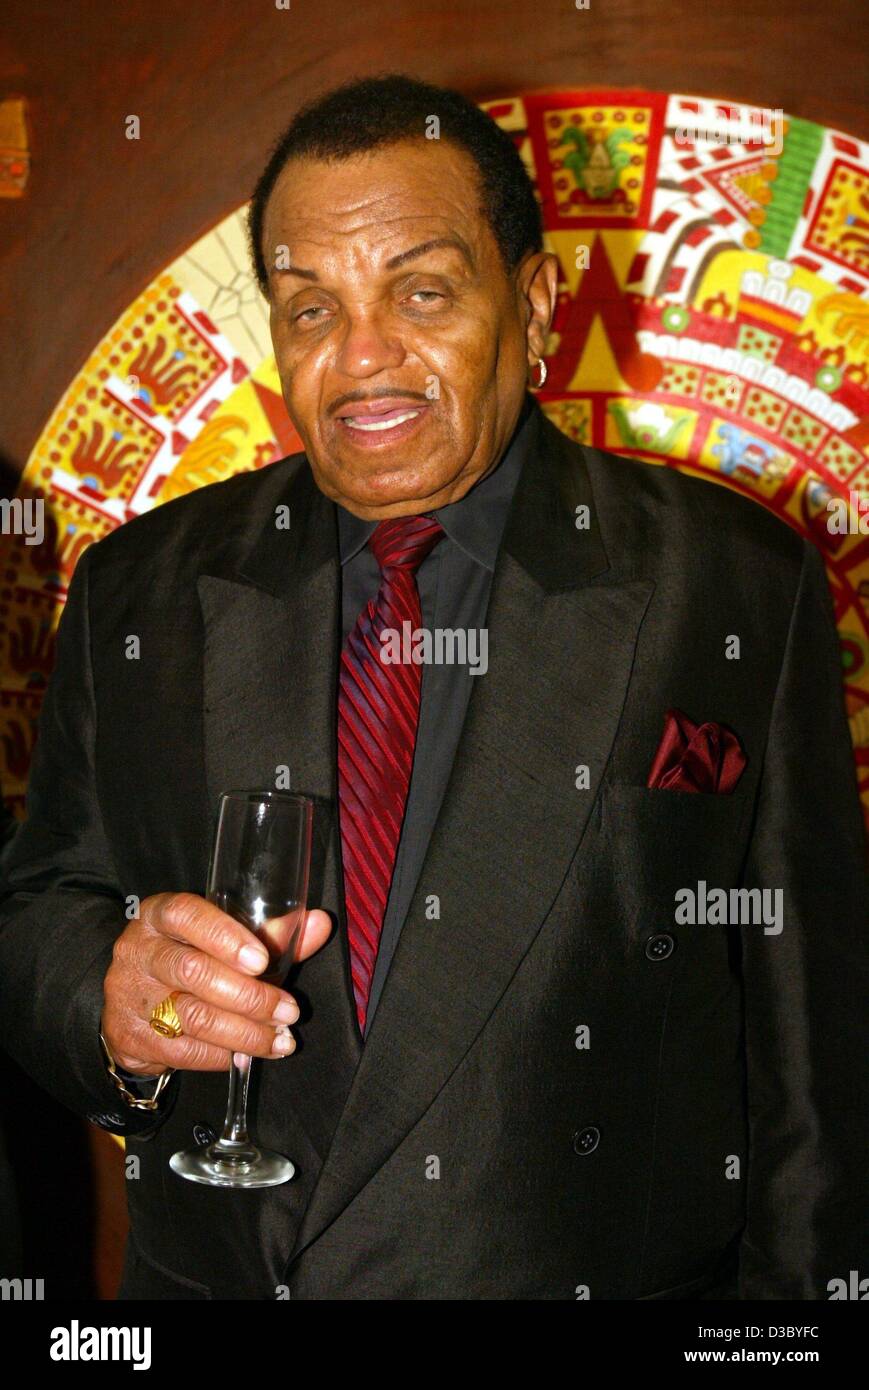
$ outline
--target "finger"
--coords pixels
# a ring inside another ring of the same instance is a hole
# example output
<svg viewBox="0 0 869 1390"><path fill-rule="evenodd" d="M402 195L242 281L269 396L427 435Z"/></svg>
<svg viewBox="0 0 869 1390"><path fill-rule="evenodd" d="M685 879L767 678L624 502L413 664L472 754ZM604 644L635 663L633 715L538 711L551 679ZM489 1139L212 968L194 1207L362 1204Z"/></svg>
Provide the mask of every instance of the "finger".
<svg viewBox="0 0 869 1390"><path fill-rule="evenodd" d="M332 922L328 914L323 909L313 909L307 913L304 923L299 933L294 958L297 962L306 959L320 949L328 940L332 931Z"/></svg>
<svg viewBox="0 0 869 1390"><path fill-rule="evenodd" d="M212 1071L216 1072L227 1071L230 1065L230 1052L193 1037L162 1038L142 1018L127 1017L121 1031L122 1041L113 1041L113 1035L105 1034L118 1066L135 1073L156 1074L169 1067L178 1070Z"/></svg>
<svg viewBox="0 0 869 1390"><path fill-rule="evenodd" d="M240 972L188 944L165 937L158 937L154 942L147 965L148 974L167 988L165 992L181 990L210 1004L262 1023L295 1023L299 1017L299 1007L292 995L276 986Z"/></svg>
<svg viewBox="0 0 869 1390"><path fill-rule="evenodd" d="M268 953L253 933L226 913L196 894L181 892L156 895L143 906L142 920L160 934L186 942L213 957L246 973L256 975L262 972L269 963Z"/></svg>
<svg viewBox="0 0 869 1390"><path fill-rule="evenodd" d="M253 1056L268 1058L287 1055L295 1050L296 1043L286 1024L277 1028L225 1010L190 994L179 994L175 999L175 1007L183 1029L183 1036L216 1047Z"/></svg>

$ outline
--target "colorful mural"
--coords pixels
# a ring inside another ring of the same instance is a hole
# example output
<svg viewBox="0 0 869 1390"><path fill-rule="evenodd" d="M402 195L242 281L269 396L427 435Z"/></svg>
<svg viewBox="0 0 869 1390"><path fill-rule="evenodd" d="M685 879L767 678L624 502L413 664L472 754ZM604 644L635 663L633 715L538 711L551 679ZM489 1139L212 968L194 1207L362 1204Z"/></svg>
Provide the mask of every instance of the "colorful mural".
<svg viewBox="0 0 869 1390"><path fill-rule="evenodd" d="M825 557L841 639L845 692L864 804L869 818L869 175L867 145L797 118L710 100L640 91L539 92L484 105L514 139L541 198L548 244L562 267L559 303L547 351L548 380L538 399L561 429L579 441L707 477L751 496L814 541ZM302 446L283 408L268 332L268 315L247 264L242 209L229 216L147 287L88 358L33 449L18 492L21 499L45 499L47 535L39 547L14 534L2 534L0 707L6 803L20 816L40 701L52 664L53 637L72 571L84 548L126 520L173 497L246 469L262 468Z"/></svg>

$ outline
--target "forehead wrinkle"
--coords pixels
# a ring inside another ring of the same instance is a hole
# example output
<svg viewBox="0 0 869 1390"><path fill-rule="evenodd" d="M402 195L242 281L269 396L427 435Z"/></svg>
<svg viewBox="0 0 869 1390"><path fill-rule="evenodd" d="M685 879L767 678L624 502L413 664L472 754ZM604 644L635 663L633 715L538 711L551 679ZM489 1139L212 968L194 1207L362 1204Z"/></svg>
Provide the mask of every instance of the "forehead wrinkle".
<svg viewBox="0 0 869 1390"><path fill-rule="evenodd" d="M287 221L295 221L298 229L298 239L302 241L309 240L314 244L327 240L332 236L353 237L365 234L370 227L384 239L390 235L399 236L406 225L417 223L444 224L433 228L432 235L437 236L458 230L459 225L467 224L460 211L454 222L445 212L430 210L425 211L400 213L390 216L379 215L366 204L365 211L370 215L346 227L339 224L359 210L355 207L328 217L314 217L303 212L297 220L289 209L285 214Z"/></svg>
<svg viewBox="0 0 869 1390"><path fill-rule="evenodd" d="M386 187L382 187L383 175L375 181L382 183L380 188L372 188L369 182L361 191L356 187L365 176L357 169L346 170L346 178L340 179L344 187L330 189L330 201L334 209L337 198L339 205L338 217L346 217L362 211L370 211L371 220L390 220L388 216L377 210L384 204L400 204L414 201L420 194L408 190L407 181L413 182L414 171L409 169L407 178L401 179L392 174ZM399 216L446 216L445 208L454 215L466 216L467 202L464 189L456 190L455 200L451 200L444 188L450 181L449 171L444 171L442 187L432 191L430 184L426 185L425 196L432 199L432 205L423 211L409 211ZM288 188L290 209L297 189L301 200L310 195L310 185L318 182L304 175ZM273 192L269 207L280 200L280 181ZM327 174L324 181L331 182Z"/></svg>
<svg viewBox="0 0 869 1390"><path fill-rule="evenodd" d="M345 243L353 238L367 240L367 269L373 260L385 261L421 242L444 234L457 236L467 246L472 266L480 273L498 249L480 197L479 177L467 155L446 143L436 149L399 149L397 162L393 151L372 151L349 160L332 163L306 157L290 161L277 180L266 210L266 244L290 244L290 262L314 271L313 258L305 255L305 242L320 254L343 256ZM384 249L391 233L395 251ZM328 214L310 209L329 209Z"/></svg>
<svg viewBox="0 0 869 1390"><path fill-rule="evenodd" d="M300 249L298 255L291 250L289 262L305 269L317 270L305 253L306 245L326 253L327 264L330 251L337 251L342 258L347 254L352 264L362 269L379 268L380 264L418 244L445 235L455 235L467 245L475 265L479 254L475 238L464 235L451 226L444 228L433 227L431 215L414 214L407 217L391 219L392 227L377 220L346 229L324 229L320 236L302 228L298 237L294 239ZM358 237L370 227L374 230L373 244L358 245ZM459 259L466 270L471 268L458 248L452 248L454 258ZM427 230L411 233L407 224L422 223ZM452 249L444 247L434 249L426 255L434 255ZM336 237L345 245L335 247ZM416 263L408 262L409 270Z"/></svg>
<svg viewBox="0 0 869 1390"><path fill-rule="evenodd" d="M301 229L301 239L319 240L334 235L361 235L370 225L377 229L401 224L442 221L445 226L436 232L461 230L469 241L474 225L466 204L442 195L435 196L429 206L420 209L413 196L403 187L392 188L382 193L366 193L351 203L335 208L334 200L328 216L311 213L309 205L303 200L308 195L303 185L296 206L292 193L289 200L281 206L278 199L273 199L267 210L271 217ZM386 211L384 204L395 210Z"/></svg>

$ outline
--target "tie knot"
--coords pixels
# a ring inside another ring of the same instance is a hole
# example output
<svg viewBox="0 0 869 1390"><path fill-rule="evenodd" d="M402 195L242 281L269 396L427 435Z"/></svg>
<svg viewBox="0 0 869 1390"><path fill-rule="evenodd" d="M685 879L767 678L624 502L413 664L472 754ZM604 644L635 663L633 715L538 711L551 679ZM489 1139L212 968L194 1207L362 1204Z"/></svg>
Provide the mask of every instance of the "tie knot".
<svg viewBox="0 0 869 1390"><path fill-rule="evenodd" d="M435 519L420 515L392 519L379 523L369 539L369 544L378 562L382 573L388 568L405 570L414 575L424 559L444 533L441 524Z"/></svg>

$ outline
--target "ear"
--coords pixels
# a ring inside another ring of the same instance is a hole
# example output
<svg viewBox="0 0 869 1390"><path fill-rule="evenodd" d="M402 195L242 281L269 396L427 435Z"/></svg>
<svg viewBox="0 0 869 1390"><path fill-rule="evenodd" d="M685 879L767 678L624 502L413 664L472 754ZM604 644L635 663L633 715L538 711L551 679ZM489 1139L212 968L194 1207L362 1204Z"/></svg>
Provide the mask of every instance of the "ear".
<svg viewBox="0 0 869 1390"><path fill-rule="evenodd" d="M558 271L558 261L554 254L546 252L529 253L517 270L517 293L520 297L525 320L529 364L533 364L543 356L557 301Z"/></svg>

